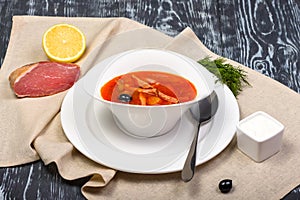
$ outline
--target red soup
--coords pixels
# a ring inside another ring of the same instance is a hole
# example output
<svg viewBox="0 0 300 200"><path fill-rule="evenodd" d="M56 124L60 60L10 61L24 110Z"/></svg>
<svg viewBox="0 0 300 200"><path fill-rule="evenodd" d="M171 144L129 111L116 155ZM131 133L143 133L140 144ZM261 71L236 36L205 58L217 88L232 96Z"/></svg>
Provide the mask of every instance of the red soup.
<svg viewBox="0 0 300 200"><path fill-rule="evenodd" d="M189 101L194 99L197 93L195 87L191 82L184 78L180 76L168 73L163 72L151 71L137 71L118 76L107 82L101 89L101 96L106 100L114 102L134 104L137 105L164 105L181 103Z"/></svg>

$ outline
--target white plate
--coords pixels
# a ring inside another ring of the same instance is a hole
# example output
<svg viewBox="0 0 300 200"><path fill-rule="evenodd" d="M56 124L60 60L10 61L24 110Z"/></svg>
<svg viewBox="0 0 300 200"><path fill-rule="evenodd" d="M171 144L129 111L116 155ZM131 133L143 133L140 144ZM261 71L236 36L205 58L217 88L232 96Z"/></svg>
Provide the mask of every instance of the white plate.
<svg viewBox="0 0 300 200"><path fill-rule="evenodd" d="M159 137L148 139L140 139L129 136L125 134L117 127L109 110L105 107L95 103L93 98L85 92L82 85L83 79L81 79L69 90L63 102L61 110L61 118L62 126L67 137L74 146L82 153L89 158L100 164L122 171L136 173L156 174L173 172L182 170L183 165L192 139L195 128L194 122L189 112L184 116L173 130L169 133ZM236 129L236 125L239 120L239 109L235 98L228 88L220 86L215 89L219 99L219 106L216 114L209 123L202 126L200 130L200 139L197 151L197 157L196 164L199 165L213 158L226 148L234 136ZM101 63L105 67L109 59Z"/></svg>

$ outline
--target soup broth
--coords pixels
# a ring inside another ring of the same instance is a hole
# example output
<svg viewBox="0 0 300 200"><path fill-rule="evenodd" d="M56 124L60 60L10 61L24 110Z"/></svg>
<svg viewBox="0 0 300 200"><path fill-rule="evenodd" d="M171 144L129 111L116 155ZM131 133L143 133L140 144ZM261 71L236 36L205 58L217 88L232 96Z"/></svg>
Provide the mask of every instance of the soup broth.
<svg viewBox="0 0 300 200"><path fill-rule="evenodd" d="M103 99L114 102L125 103L137 105L149 105L147 106L156 105L164 105L181 103L186 102L192 100L196 97L197 92L194 85L186 79L180 76L168 73L155 71L135 71L137 72L132 72L122 75L116 77L109 81L102 87L100 92Z"/></svg>

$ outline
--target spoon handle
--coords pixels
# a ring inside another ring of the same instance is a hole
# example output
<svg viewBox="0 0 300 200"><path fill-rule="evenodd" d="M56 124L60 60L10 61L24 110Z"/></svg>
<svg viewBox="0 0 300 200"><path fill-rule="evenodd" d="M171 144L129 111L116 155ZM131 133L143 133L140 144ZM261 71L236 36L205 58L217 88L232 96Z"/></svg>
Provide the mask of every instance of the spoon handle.
<svg viewBox="0 0 300 200"><path fill-rule="evenodd" d="M196 156L197 148L198 138L200 126L201 123L198 124L197 132L196 132L191 145L189 152L184 165L183 169L181 173L181 178L184 182L188 182L189 181L193 178L194 174L196 160Z"/></svg>

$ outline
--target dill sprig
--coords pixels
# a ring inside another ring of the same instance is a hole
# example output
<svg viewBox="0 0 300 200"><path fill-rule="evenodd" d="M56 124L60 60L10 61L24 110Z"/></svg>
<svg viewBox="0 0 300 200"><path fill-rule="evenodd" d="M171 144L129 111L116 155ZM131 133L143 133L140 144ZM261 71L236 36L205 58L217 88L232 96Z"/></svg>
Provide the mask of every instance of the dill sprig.
<svg viewBox="0 0 300 200"><path fill-rule="evenodd" d="M242 87L245 85L250 85L248 81L246 80L247 76L246 72L242 69L240 67L236 67L228 63L224 63L227 61L223 58L218 58L214 60L211 60L210 57L206 57L202 59L197 62L199 63L216 76L222 83L227 85L234 95L235 96L236 96L242 91Z"/></svg>

